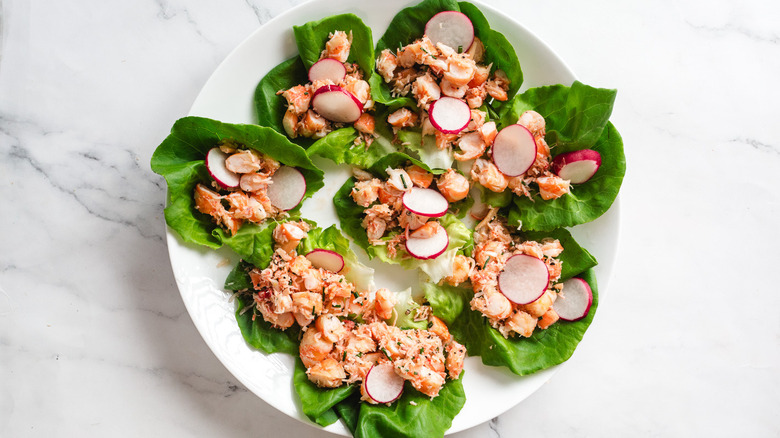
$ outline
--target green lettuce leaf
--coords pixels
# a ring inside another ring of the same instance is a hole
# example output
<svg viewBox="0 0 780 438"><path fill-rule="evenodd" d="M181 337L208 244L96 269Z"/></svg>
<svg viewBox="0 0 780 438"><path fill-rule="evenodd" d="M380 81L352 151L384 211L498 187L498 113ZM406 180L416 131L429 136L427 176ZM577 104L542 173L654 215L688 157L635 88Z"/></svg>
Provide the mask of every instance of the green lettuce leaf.
<svg viewBox="0 0 780 438"><path fill-rule="evenodd" d="M305 367L299 357L294 370L293 381L294 388L299 397L303 413L312 421L322 426L326 426L338 421L339 415L334 407L347 398L359 388L355 385L345 385L335 388L329 389L321 388L307 378Z"/></svg>
<svg viewBox="0 0 780 438"><path fill-rule="evenodd" d="M307 153L311 156L317 155L329 159L337 164L347 164L363 168L368 168L382 158L396 150L387 138L383 136L378 137L367 149L362 142L354 143L358 136L357 131L351 127L345 127L332 132L317 141L307 149Z"/></svg>
<svg viewBox="0 0 780 438"><path fill-rule="evenodd" d="M177 121L172 128L171 133L156 149L151 160L152 170L165 178L168 186L165 214L166 221L185 241L215 248L227 245L243 258L256 263L262 260L270 238L266 231L268 223L260 225L246 224L232 237L215 224L210 217L197 211L194 205L193 191L197 183L210 184L211 179L205 165L205 154L222 140L230 140L268 155L284 164L295 167L304 175L307 185L304 200L323 186L323 172L316 167L302 148L289 142L286 138L270 128L253 125L230 124L199 117L186 117ZM300 205L289 212L295 217L300 209Z"/></svg>
<svg viewBox="0 0 780 438"><path fill-rule="evenodd" d="M592 267L596 265L596 261L588 252L578 245L565 229L559 229L551 232L523 234L525 239L538 240L544 237L551 237L559 239L565 248L559 259L563 262L562 281L577 275L586 280L591 287L594 298L589 314L583 319L575 322L559 321L545 330L536 330L530 338L514 337L506 339L495 329L490 326L487 319L478 312L471 309L469 302L474 295L469 284L464 287L456 287L426 283L423 287L436 316L445 321L454 337L466 346L469 356L481 356L483 364L494 366L505 366L518 375L526 375L562 363L570 357L594 317L598 304L598 294L596 280Z"/></svg>
<svg viewBox="0 0 780 438"><path fill-rule="evenodd" d="M500 69L506 73L511 82L508 93L509 99L513 97L523 82L523 76L519 61L514 48L501 33L491 29L487 20L478 8L469 2L458 2L451 0L425 0L417 5L405 8L396 14L384 34L379 40L374 52L378 54L385 49L396 50L400 47L404 46L423 36L425 25L436 13L447 10L459 11L465 14L472 21L476 37L481 39L485 47L485 56L482 64L493 64L491 72ZM389 87L379 75L374 75L371 85L374 100L383 104L415 107L414 101L408 98L392 98ZM496 102L495 108L499 108L504 104Z"/></svg>
<svg viewBox="0 0 780 438"><path fill-rule="evenodd" d="M308 68L318 60L332 31L341 30L354 35L348 61L357 63L363 71L365 79L370 82L373 71L373 40L371 29L363 23L360 18L352 14L341 14L293 27L293 31L299 51L299 55L281 63L266 74L261 80L255 90L254 101L259 125L269 127L286 136L282 123L287 107L286 99L277 93L297 85L306 84L308 80ZM316 142L314 138L296 137L292 142L306 148Z"/></svg>

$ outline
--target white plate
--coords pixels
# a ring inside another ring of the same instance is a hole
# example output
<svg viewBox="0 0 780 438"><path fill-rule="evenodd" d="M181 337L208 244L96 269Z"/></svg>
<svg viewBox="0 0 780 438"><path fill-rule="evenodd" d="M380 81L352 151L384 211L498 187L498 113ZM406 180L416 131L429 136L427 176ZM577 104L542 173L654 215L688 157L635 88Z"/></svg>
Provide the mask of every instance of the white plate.
<svg viewBox="0 0 780 438"><path fill-rule="evenodd" d="M237 259L228 249L213 251L183 243L175 232L169 229L167 239L173 271L185 305L202 337L226 368L249 389L268 403L291 417L313 425L300 411L291 382L294 362L292 356L281 354L266 355L248 346L242 337L234 317L234 303L228 301L229 295L221 289L225 279ZM393 16L404 6L396 2L371 2L363 0L314 0L292 9L265 24L234 50L216 70L199 94L189 113L232 123L254 123L253 95L257 83L274 66L297 54L291 26L331 15L350 12L360 16L373 31L375 40L381 37ZM494 418L516 405L534 392L556 372L556 367L525 377L517 377L504 368L485 367L477 358L467 358L463 380L467 401L448 433L460 431ZM569 84L575 80L574 74L554 52L519 23L488 6L477 3L493 28L507 36L517 52L524 74L524 88L560 83ZM619 215L617 202L609 212L596 221L571 230L581 244L594 254L600 262L597 271L602 297L612 270L618 236ZM346 169L322 160L317 162L326 170L326 186L304 205L302 213L324 227L337 222L331 199L348 175ZM382 266L375 262L366 263L377 269L376 284L397 291L418 283L416 273L395 267ZM348 430L339 421L325 429L338 434L349 435ZM363 250L356 250L362 259L366 262Z"/></svg>

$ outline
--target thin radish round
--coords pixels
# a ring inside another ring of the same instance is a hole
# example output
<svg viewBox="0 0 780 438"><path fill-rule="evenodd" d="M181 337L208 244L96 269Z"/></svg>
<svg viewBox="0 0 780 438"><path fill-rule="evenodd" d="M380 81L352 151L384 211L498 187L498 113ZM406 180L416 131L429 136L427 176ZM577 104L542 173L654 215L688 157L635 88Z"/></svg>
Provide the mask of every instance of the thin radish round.
<svg viewBox="0 0 780 438"><path fill-rule="evenodd" d="M222 151L217 147L216 147L209 150L205 159L205 163L208 171L212 178L221 186L225 188L234 188L239 186L240 180L240 176L234 172L227 169L225 163L229 155Z"/></svg>
<svg viewBox="0 0 780 438"><path fill-rule="evenodd" d="M563 179L569 180L573 184L580 184L589 180L597 171L601 164L601 156L599 152L589 149L584 149L565 153L558 155L553 159L552 168L553 172Z"/></svg>
<svg viewBox="0 0 780 438"><path fill-rule="evenodd" d="M358 120L362 113L363 104L353 95L340 86L332 85L327 85L317 89L312 98L312 106L315 111L323 117L331 121L341 123L352 123Z"/></svg>
<svg viewBox="0 0 780 438"><path fill-rule="evenodd" d="M499 171L510 177L519 176L525 173L533 164L536 158L536 144L532 133L524 126L517 124L513 124L502 129L496 136L492 148L492 159Z"/></svg>
<svg viewBox="0 0 780 438"><path fill-rule="evenodd" d="M449 242L449 237L445 227L439 226L436 233L429 237L416 237L417 232L412 233L405 243L406 251L415 258L424 260L433 259L444 253L448 246Z"/></svg>
<svg viewBox="0 0 780 438"><path fill-rule="evenodd" d="M474 37L474 28L470 19L463 13L456 11L443 11L435 15L426 23L425 30L425 35L432 41L434 45L440 42L461 53L467 51L473 43Z"/></svg>
<svg viewBox="0 0 780 438"><path fill-rule="evenodd" d="M267 195L272 205L281 210L285 211L293 209L300 203L304 196L306 191L306 181L302 173L293 167L287 166L282 166L275 172L271 178L271 183L268 188Z"/></svg>
<svg viewBox="0 0 780 438"><path fill-rule="evenodd" d="M498 282L499 290L512 302L518 304L527 304L536 300L544 294L549 282L549 272L545 263L541 260L535 257L524 254L517 254L510 257L507 261L503 269L498 276Z"/></svg>
<svg viewBox="0 0 780 438"><path fill-rule="evenodd" d="M438 130L447 134L457 134L467 127L471 119L471 111L467 103L462 100L444 96L432 103L429 109L429 118L432 125Z"/></svg>
<svg viewBox="0 0 780 438"><path fill-rule="evenodd" d="M449 207L449 204L443 195L440 194L437 190L425 188L414 187L403 194L402 201L403 205L411 212L418 215L428 217L440 217L444 215Z"/></svg>
<svg viewBox="0 0 780 438"><path fill-rule="evenodd" d="M588 313L591 306L593 297L591 289L588 283L583 279L575 277L564 282L563 287L553 304L553 309L563 321L576 321L585 317Z"/></svg>
<svg viewBox="0 0 780 438"><path fill-rule="evenodd" d="M344 265L344 260L342 256L334 251L323 249L315 249L304 255L312 264L316 268L320 268L337 273L343 269Z"/></svg>
<svg viewBox="0 0 780 438"><path fill-rule="evenodd" d="M366 375L363 385L368 396L377 403L390 403L398 399L401 395L403 391L404 379L396 373L393 364L389 362L385 362L380 364L372 366Z"/></svg>
<svg viewBox="0 0 780 438"><path fill-rule="evenodd" d="M337 60L330 58L326 58L315 62L309 70L308 77L310 82L314 82L320 80L330 80L335 83L342 81L346 75L346 69L342 63Z"/></svg>

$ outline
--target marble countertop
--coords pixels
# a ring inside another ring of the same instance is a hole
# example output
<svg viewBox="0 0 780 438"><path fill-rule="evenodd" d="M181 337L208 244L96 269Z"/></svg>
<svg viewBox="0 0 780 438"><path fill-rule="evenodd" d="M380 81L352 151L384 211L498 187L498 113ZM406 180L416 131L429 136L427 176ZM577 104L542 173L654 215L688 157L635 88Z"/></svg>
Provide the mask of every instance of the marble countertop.
<svg viewBox="0 0 780 438"><path fill-rule="evenodd" d="M261 25L300 1L231 0L226 1L140 0L131 2L3 0L0 58L0 434L4 436L331 436L285 416L245 389L218 361L197 332L178 294L168 258L163 219L164 181L149 169L150 156L177 118L185 116L203 84L232 49ZM452 436L777 436L780 432L780 294L770 275L778 266L780 199L780 86L780 5L758 0L744 2L687 0L654 2L487 0L545 40L586 83L620 90L612 119L624 137L628 168L621 194L621 234L615 271L593 324L572 358L536 393L498 418Z"/></svg>

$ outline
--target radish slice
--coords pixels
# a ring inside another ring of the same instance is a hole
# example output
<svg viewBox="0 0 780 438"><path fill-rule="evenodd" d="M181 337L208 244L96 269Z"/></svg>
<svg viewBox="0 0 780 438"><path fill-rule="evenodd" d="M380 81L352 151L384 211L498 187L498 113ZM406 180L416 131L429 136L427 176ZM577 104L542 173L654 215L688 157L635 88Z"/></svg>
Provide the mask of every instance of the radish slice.
<svg viewBox="0 0 780 438"><path fill-rule="evenodd" d="M584 280L580 278L575 277L568 280L563 283L563 288L554 302L553 307L554 310L562 320L571 321L576 321L585 317L588 313L591 306L593 297L591 289L588 283Z"/></svg>
<svg viewBox="0 0 780 438"><path fill-rule="evenodd" d="M401 395L403 391L404 379L396 373L393 364L389 362L384 363L372 366L366 375L363 385L368 396L377 403L390 403L398 399Z"/></svg>
<svg viewBox="0 0 780 438"><path fill-rule="evenodd" d="M428 22L425 27L425 34L435 45L440 42L461 53L467 51L473 43L474 37L474 29L471 20L463 13L456 11L446 11L435 14Z"/></svg>
<svg viewBox="0 0 780 438"><path fill-rule="evenodd" d="M271 183L268 188L267 195L272 205L281 210L285 211L293 209L300 203L304 196L306 191L306 181L302 173L298 170L289 166L282 166L275 172L271 178Z"/></svg>
<svg viewBox="0 0 780 438"><path fill-rule="evenodd" d="M510 177L519 176L525 173L533 164L536 158L536 144L532 133L524 126L517 124L513 124L504 128L497 134L492 147L492 159L498 170Z"/></svg>
<svg viewBox="0 0 780 438"><path fill-rule="evenodd" d="M205 163L208 171L212 178L221 186L225 188L234 188L239 186L240 179L239 175L227 169L225 163L229 155L220 150L217 146L209 150L205 159Z"/></svg>
<svg viewBox="0 0 780 438"><path fill-rule="evenodd" d="M342 256L334 251L323 249L315 249L304 255L312 264L316 268L320 268L337 273L343 269L344 265L344 260Z"/></svg>
<svg viewBox="0 0 780 438"><path fill-rule="evenodd" d="M403 195L402 200L403 205L411 212L421 216L430 217L440 217L444 215L449 207L449 204L443 195L440 194L437 190L425 188L413 187Z"/></svg>
<svg viewBox="0 0 780 438"><path fill-rule="evenodd" d="M589 149L584 149L561 154L556 156L553 160L552 166L553 172L563 179L569 180L573 184L580 184L589 180L597 171L601 164L601 156L599 152Z"/></svg>
<svg viewBox="0 0 780 438"><path fill-rule="evenodd" d="M317 89L312 98L312 106L315 111L328 120L339 123L352 123L358 120L362 113L363 104L353 95L340 86L332 85L327 85Z"/></svg>
<svg viewBox="0 0 780 438"><path fill-rule="evenodd" d="M459 99L444 96L432 103L429 109L429 118L432 125L438 130L444 133L451 134L457 134L468 126L471 119L471 112L467 103Z"/></svg>
<svg viewBox="0 0 780 438"><path fill-rule="evenodd" d="M437 232L432 236L425 238L415 237L415 233L412 233L405 243L406 251L415 258L424 260L433 259L444 253L448 246L449 242L449 238L446 229L443 227L439 226Z"/></svg>
<svg viewBox="0 0 780 438"><path fill-rule="evenodd" d="M330 80L335 83L343 81L346 75L346 69L342 63L337 60L330 58L326 58L320 60L313 64L308 73L309 82L314 82L320 80Z"/></svg>
<svg viewBox="0 0 780 438"><path fill-rule="evenodd" d="M512 302L518 304L527 304L536 300L542 296L547 288L549 281L549 272L546 265L542 260L532 256L524 254L517 254L510 257L507 261L503 269L498 276L498 282L499 290Z"/></svg>

